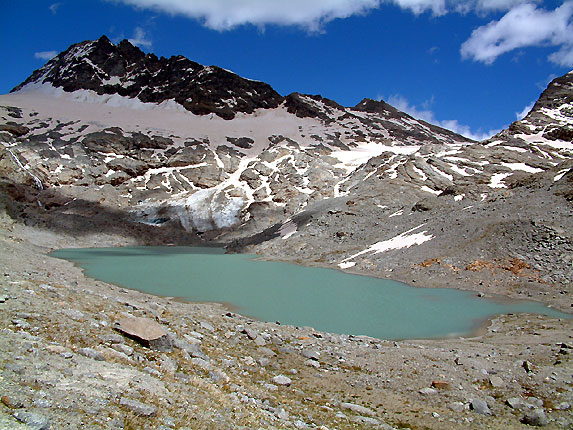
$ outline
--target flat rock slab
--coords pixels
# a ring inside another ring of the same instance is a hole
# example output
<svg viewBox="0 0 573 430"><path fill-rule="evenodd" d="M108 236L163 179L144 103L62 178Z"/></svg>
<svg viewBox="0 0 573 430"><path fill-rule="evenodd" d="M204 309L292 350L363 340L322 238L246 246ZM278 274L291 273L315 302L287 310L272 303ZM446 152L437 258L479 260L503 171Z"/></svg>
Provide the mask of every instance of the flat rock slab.
<svg viewBox="0 0 573 430"><path fill-rule="evenodd" d="M50 423L48 418L42 415L25 411L18 411L12 415L20 422L26 424L27 428L31 430L50 430Z"/></svg>
<svg viewBox="0 0 573 430"><path fill-rule="evenodd" d="M363 406L351 403L345 402L344 402L339 405L343 409L350 410L357 413L363 415L374 416L377 414L372 410Z"/></svg>
<svg viewBox="0 0 573 430"><path fill-rule="evenodd" d="M153 406L147 405L136 400L126 398L123 396L120 400L120 405L125 407L133 412L137 415L145 417L152 417L156 416L157 412L157 408Z"/></svg>
<svg viewBox="0 0 573 430"><path fill-rule="evenodd" d="M123 334L135 340L142 345L155 350L163 352L169 352L173 350L173 342L164 329L156 322L150 319L139 317L130 317L126 318L123 318L114 324L114 328Z"/></svg>

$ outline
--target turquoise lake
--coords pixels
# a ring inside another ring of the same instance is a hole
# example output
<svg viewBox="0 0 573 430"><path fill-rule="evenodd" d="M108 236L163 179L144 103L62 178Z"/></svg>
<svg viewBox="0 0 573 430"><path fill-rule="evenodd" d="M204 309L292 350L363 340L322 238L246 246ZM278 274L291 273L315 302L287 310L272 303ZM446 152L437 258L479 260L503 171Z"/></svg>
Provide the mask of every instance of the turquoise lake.
<svg viewBox="0 0 573 430"><path fill-rule="evenodd" d="M195 302L217 302L229 305L235 312L261 320L301 326L309 326L321 331L358 335L366 335L382 339L401 339L432 338L469 335L489 317L499 314L526 312L566 318L570 316L535 302L498 300L478 298L475 293L451 289L415 288L402 283L370 277L347 274L336 270L304 267L292 264L255 260L256 256L241 254L225 254L223 249L192 247L127 247L117 248L64 249L52 252L52 256L74 262L84 270L87 276L124 287L162 296L172 296Z"/></svg>

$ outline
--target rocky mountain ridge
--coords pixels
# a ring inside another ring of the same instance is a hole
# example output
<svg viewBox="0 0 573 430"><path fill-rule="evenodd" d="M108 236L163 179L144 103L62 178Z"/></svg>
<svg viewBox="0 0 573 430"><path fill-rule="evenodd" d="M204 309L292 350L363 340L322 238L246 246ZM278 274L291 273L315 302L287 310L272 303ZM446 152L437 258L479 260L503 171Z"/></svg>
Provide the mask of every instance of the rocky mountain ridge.
<svg viewBox="0 0 573 430"><path fill-rule="evenodd" d="M36 71L24 82L11 91L18 91L29 85L49 83L68 92L79 90L91 90L100 95L117 94L123 97L135 98L145 103L159 103L169 100L173 100L187 110L198 115L213 113L225 119L232 119L237 112L253 113L256 108L275 108L281 103L282 97L267 84L242 78L231 72L215 66L205 67L182 56L175 56L168 59L163 57L158 58L153 54L146 54L126 40L114 45L105 35L99 39L75 44L51 60L42 68Z"/></svg>

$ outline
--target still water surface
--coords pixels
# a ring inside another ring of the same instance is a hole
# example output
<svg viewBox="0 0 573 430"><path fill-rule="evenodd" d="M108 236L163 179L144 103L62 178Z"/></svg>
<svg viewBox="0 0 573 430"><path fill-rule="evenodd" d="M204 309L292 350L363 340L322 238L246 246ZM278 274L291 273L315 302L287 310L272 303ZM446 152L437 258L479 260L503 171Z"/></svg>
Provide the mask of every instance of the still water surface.
<svg viewBox="0 0 573 430"><path fill-rule="evenodd" d="M300 326L310 326L321 331L370 336L383 339L435 338L470 334L486 319L497 314L527 312L567 318L571 317L536 302L516 301L497 301L476 297L475 293L451 289L437 289L415 288L402 283L365 276L350 275L336 270L304 267L292 264L254 260L255 256L242 254L225 254L223 249L197 247L127 247L117 248L65 249L53 252L52 256L72 261L84 269L89 277L155 295L179 297L189 301L225 303L233 307L236 312L266 321L273 321Z"/></svg>

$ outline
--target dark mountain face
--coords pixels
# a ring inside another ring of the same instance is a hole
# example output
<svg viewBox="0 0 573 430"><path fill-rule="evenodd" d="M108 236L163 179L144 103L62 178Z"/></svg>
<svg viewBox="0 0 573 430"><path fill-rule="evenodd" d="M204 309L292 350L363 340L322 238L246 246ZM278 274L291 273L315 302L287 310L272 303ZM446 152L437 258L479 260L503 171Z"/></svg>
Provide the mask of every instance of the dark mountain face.
<svg viewBox="0 0 573 430"><path fill-rule="evenodd" d="M88 41L73 45L35 72L24 82L11 91L16 91L31 83L49 83L68 92L83 89L92 90L99 94L116 94L127 97L136 98L144 102L159 103L172 99L194 114L202 115L212 113L226 119L232 119L237 112L251 113L257 108L275 108L282 102L283 98L266 83L245 79L233 73L218 67L201 65L182 56L177 56L167 59L163 57L159 58L152 54L145 54L126 40L114 46L107 37L103 36L95 41Z"/></svg>

